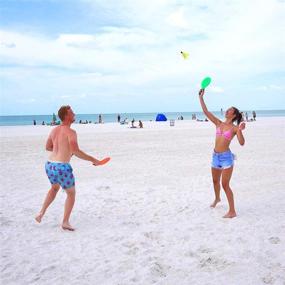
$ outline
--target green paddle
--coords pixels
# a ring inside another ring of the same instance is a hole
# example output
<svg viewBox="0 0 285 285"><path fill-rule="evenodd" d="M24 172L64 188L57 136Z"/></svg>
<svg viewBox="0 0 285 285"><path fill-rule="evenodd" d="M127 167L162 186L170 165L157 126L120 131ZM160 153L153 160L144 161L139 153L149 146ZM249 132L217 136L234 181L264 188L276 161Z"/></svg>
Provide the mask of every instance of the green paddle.
<svg viewBox="0 0 285 285"><path fill-rule="evenodd" d="M207 77L203 79L201 83L201 88L204 89L209 86L209 85L211 82L211 78L209 77Z"/></svg>

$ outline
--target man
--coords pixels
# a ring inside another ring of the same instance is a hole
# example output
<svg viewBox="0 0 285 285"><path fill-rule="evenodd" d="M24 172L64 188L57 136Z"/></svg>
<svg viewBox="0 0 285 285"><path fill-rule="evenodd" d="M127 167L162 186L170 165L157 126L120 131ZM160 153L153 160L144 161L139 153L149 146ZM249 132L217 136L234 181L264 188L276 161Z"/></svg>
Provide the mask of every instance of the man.
<svg viewBox="0 0 285 285"><path fill-rule="evenodd" d="M58 115L62 123L51 131L46 143L46 150L51 152L48 160L45 165L46 173L51 184L51 188L48 192L43 204L42 208L39 213L35 218L37 222L40 222L50 204L52 203L55 198L58 191L61 186L66 192L67 196L65 204L64 215L62 225L62 229L73 231L74 229L69 222L70 215L75 201L75 179L72 172L72 168L69 162L73 154L79 158L85 160L92 162L95 166L100 165L100 161L80 150L78 144L76 130L71 129L71 125L75 120L75 115L70 106L63 106L58 110Z"/></svg>

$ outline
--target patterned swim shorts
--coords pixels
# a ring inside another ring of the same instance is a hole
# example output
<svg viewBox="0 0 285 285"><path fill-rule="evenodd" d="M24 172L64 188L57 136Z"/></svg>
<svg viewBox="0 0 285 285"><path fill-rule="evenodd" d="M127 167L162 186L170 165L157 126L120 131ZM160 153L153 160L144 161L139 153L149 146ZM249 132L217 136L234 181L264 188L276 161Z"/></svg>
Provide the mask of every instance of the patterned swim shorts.
<svg viewBox="0 0 285 285"><path fill-rule="evenodd" d="M72 172L73 170L70 164L69 163L53 162L47 161L45 165L45 167L46 173L51 184L60 184L61 187L66 190L75 186L75 180L74 176Z"/></svg>

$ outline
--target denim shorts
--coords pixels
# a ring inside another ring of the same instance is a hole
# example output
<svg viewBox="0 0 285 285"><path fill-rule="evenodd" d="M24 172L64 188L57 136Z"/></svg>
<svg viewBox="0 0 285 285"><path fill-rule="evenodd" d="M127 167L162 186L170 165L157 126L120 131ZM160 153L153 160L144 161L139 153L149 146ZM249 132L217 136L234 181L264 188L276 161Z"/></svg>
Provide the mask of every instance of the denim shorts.
<svg viewBox="0 0 285 285"><path fill-rule="evenodd" d="M45 165L45 167L46 173L51 184L60 184L60 186L64 189L68 189L75 186L75 180L74 176L72 172L73 170L70 164L68 163L53 162L47 161Z"/></svg>
<svg viewBox="0 0 285 285"><path fill-rule="evenodd" d="M234 154L229 150L225 152L218 153L214 151L212 157L212 167L218 169L226 169L232 167L234 164Z"/></svg>

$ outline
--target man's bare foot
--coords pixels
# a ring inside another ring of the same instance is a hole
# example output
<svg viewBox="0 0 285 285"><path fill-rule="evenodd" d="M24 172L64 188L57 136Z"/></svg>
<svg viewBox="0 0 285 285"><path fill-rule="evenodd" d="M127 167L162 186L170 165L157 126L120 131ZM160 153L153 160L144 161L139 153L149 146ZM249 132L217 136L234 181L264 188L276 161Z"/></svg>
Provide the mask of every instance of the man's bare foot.
<svg viewBox="0 0 285 285"><path fill-rule="evenodd" d="M75 229L68 223L63 223L62 225L62 229L65 230L74 231Z"/></svg>
<svg viewBox="0 0 285 285"><path fill-rule="evenodd" d="M218 199L215 199L214 201L210 206L210 207L215 208L217 204L222 200Z"/></svg>
<svg viewBox="0 0 285 285"><path fill-rule="evenodd" d="M225 218L233 218L237 216L236 213L237 212L228 212L227 214L222 217Z"/></svg>
<svg viewBox="0 0 285 285"><path fill-rule="evenodd" d="M43 216L43 213L39 213L35 218L35 220L39 223L41 223L41 220Z"/></svg>

